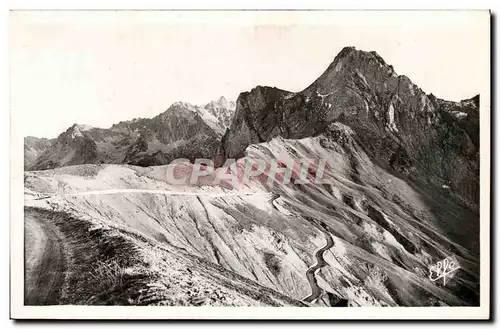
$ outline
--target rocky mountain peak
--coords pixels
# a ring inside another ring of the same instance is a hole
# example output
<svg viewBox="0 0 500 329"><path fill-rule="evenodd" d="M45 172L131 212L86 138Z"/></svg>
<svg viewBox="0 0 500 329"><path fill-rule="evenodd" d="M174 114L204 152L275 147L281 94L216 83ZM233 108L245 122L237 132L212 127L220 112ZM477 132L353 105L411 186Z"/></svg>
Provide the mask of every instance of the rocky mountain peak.
<svg viewBox="0 0 500 329"><path fill-rule="evenodd" d="M26 169L33 170L53 168L62 166L86 163L125 163L145 166L167 164L173 159L179 157L193 158L200 157L211 158L217 156L222 134L231 121L234 113L234 103L222 97L214 101L200 106L181 101L176 102L169 106L167 110L153 118L139 118L114 124L110 129L102 129L76 123L69 127L52 142L36 142L31 138L25 139L25 157Z"/></svg>
<svg viewBox="0 0 500 329"><path fill-rule="evenodd" d="M238 97L235 114L230 130L224 137L223 146L226 157L242 157L248 145L269 141L278 136L294 139L304 138L324 133L330 123L338 121L352 128L366 151L379 163L408 175L416 175L439 186L450 181L454 189L464 198L477 204L478 185L473 172L478 169L477 153L479 145L479 131L478 101L470 100L452 102L430 97L406 76L396 74L395 70L377 52L358 50L353 47L345 47L336 57L322 75L303 91L294 93L271 87L258 86ZM468 168L459 173L454 167L463 167L462 162L469 162Z"/></svg>
<svg viewBox="0 0 500 329"><path fill-rule="evenodd" d="M383 58L376 51L368 51L358 50L353 47L345 47L335 58L322 75L307 88L303 92L308 95L318 92L325 94L334 90L340 86L347 83L356 83L360 88L367 87L372 88L377 85L380 89L388 80L392 80L398 77L392 65L387 64Z"/></svg>
<svg viewBox="0 0 500 329"><path fill-rule="evenodd" d="M68 128L65 132L59 135L57 139L62 139L60 140L69 139L73 139L79 137L84 137L84 133L93 129L95 128L89 125L81 124L74 123L73 125Z"/></svg>
<svg viewBox="0 0 500 329"><path fill-rule="evenodd" d="M166 112L178 109L191 109L195 108L195 105L193 105L187 102L183 101L177 101L173 103L172 103L170 107L164 112Z"/></svg>
<svg viewBox="0 0 500 329"><path fill-rule="evenodd" d="M370 51L358 50L352 46L344 47L335 58L333 62L330 65L328 69L334 68L340 63L349 63L353 65L361 66L369 62L375 62L378 66L383 67L390 67L380 55L375 51Z"/></svg>
<svg viewBox="0 0 500 329"><path fill-rule="evenodd" d="M57 137L57 140L71 140L77 137L83 137L83 134L81 130L79 128L77 123L74 124L66 129L66 130Z"/></svg>
<svg viewBox="0 0 500 329"><path fill-rule="evenodd" d="M232 107L232 103L234 104L234 102L232 102L228 101L224 96L222 96L218 99L213 101L211 101L202 107L208 108L219 107L227 108Z"/></svg>

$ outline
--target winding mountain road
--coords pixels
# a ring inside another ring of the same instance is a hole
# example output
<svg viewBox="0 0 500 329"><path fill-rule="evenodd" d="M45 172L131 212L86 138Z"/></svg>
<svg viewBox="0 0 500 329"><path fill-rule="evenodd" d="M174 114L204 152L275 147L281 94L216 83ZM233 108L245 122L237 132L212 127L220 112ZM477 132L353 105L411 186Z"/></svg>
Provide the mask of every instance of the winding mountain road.
<svg viewBox="0 0 500 329"><path fill-rule="evenodd" d="M41 200L59 196L61 197L76 196L102 195L117 194L139 193L140 194L144 193L149 194L175 195L178 196L199 196L216 198L223 197L253 196L267 196L271 197L273 194L266 192L254 192L250 191L218 193L196 192L176 191L156 189L109 189L107 190L98 190L86 191L70 193L56 193L49 195L40 195L35 198L35 200Z"/></svg>
<svg viewBox="0 0 500 329"><path fill-rule="evenodd" d="M322 229L320 230L325 234L326 241L326 245L316 251L315 255L317 262L307 270L306 275L312 290L311 294L302 300L305 302L313 303L315 300L321 296L322 290L319 286L317 282L316 273L319 269L327 265L327 263L324 259L324 253L332 247L334 246L334 241L330 234Z"/></svg>
<svg viewBox="0 0 500 329"><path fill-rule="evenodd" d="M66 267L62 241L59 236L57 228L50 222L41 218L34 214L26 213L25 218L25 278L24 301L25 305L54 305L59 303L61 293L61 289L64 282L64 274Z"/></svg>

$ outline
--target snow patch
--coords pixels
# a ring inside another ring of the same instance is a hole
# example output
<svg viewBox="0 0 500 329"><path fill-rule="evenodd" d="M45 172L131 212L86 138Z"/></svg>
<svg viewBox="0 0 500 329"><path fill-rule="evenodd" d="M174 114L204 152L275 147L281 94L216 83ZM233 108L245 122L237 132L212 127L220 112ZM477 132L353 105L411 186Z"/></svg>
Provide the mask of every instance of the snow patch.
<svg viewBox="0 0 500 329"><path fill-rule="evenodd" d="M321 94L317 91L316 90L316 95L322 98L324 98L331 95L333 92L332 92L325 94Z"/></svg>
<svg viewBox="0 0 500 329"><path fill-rule="evenodd" d="M412 83L408 83L408 88L410 92L411 95L414 96L415 96L415 91L413 87L413 84Z"/></svg>
<svg viewBox="0 0 500 329"><path fill-rule="evenodd" d="M391 102L389 106L389 108L387 114L388 125L389 129L393 131L398 132L398 128L396 126L394 118L394 108L392 102Z"/></svg>
<svg viewBox="0 0 500 329"><path fill-rule="evenodd" d="M335 67L335 69L334 67L335 72L340 72L342 68L342 61L339 61Z"/></svg>
<svg viewBox="0 0 500 329"><path fill-rule="evenodd" d="M281 213L286 216L290 216L293 214L285 208L285 204L281 198L279 197L271 202L273 203L273 204L276 209Z"/></svg>
<svg viewBox="0 0 500 329"><path fill-rule="evenodd" d="M369 111L369 106L368 102L364 99L363 99L365 107L366 112L368 115Z"/></svg>
<svg viewBox="0 0 500 329"><path fill-rule="evenodd" d="M452 111L451 113L458 119L463 119L467 117L468 115L468 114L463 112L457 111Z"/></svg>
<svg viewBox="0 0 500 329"><path fill-rule="evenodd" d="M358 76L363 82L365 86L368 86L368 83L365 77L359 70L360 69L356 69L355 71Z"/></svg>

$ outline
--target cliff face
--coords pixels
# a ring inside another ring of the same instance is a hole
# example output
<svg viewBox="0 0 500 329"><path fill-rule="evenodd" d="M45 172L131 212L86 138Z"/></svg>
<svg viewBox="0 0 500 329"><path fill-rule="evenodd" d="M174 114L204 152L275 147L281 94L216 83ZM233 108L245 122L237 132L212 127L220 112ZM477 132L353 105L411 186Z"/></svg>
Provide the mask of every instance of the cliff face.
<svg viewBox="0 0 500 329"><path fill-rule="evenodd" d="M268 87L257 87L246 93L242 93L238 99L233 122L223 141L224 155L229 158L242 156L247 146L253 143L268 141L277 136L288 138L303 138L321 133L330 122L339 121L353 128L361 144L373 160L406 176L441 188L445 187L459 199L473 207L477 207L479 192L479 96L460 102L445 101L425 93L406 76L396 74L392 66L387 64L377 53L362 51L349 47L343 49L323 74L302 92L294 93Z"/></svg>

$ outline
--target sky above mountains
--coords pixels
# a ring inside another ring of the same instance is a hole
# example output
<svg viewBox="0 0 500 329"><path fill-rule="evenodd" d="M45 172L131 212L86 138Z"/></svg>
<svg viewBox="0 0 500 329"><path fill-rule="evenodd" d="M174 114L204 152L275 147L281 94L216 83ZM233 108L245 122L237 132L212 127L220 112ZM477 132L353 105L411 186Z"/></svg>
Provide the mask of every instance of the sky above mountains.
<svg viewBox="0 0 500 329"><path fill-rule="evenodd" d="M343 47L350 46L369 51L375 50L400 74L406 75L426 92L446 99L458 101L481 93L489 73L489 26L484 18L487 12L332 12L171 12L165 11L45 12L13 12L10 18L10 63L11 113L22 121L22 134L53 138L76 122L106 128L117 122L138 117L152 117L165 110L176 100L202 105L223 95L235 101L239 93L260 85L274 86L291 91L301 91L320 76Z"/></svg>

